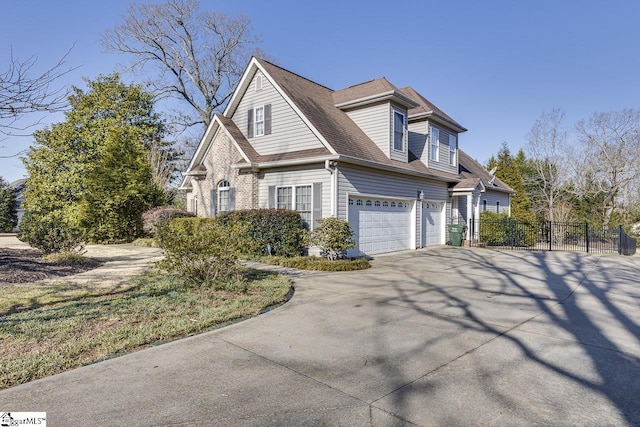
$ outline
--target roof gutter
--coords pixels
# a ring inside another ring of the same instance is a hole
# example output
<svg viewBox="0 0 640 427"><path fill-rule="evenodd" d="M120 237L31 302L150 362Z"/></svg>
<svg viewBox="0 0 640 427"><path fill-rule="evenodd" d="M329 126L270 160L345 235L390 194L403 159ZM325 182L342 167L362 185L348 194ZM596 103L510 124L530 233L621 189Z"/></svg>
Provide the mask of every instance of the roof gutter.
<svg viewBox="0 0 640 427"><path fill-rule="evenodd" d="M447 182L461 182L460 178L440 176L433 174L410 170L391 165L387 165L373 161L365 160L343 155L320 156L301 159L282 160L267 162L255 162L234 164L230 167L234 169L251 170L255 170L279 167L285 167L318 163L323 163L327 161L337 161L384 170L401 174L433 179L438 181Z"/></svg>

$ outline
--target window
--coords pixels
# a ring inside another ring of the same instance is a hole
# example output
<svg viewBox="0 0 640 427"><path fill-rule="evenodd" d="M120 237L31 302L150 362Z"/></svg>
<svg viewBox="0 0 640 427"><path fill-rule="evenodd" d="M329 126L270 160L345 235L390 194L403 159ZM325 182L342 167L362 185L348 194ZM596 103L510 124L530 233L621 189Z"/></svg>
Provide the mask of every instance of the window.
<svg viewBox="0 0 640 427"><path fill-rule="evenodd" d="M372 202L371 200L367 200L365 203L366 206L372 206Z"/></svg>
<svg viewBox="0 0 640 427"><path fill-rule="evenodd" d="M439 162L439 129L432 127L431 130L431 160L435 162Z"/></svg>
<svg viewBox="0 0 640 427"><path fill-rule="evenodd" d="M452 167L456 165L456 157L457 141L457 137L454 135L449 134L449 163Z"/></svg>
<svg viewBox="0 0 640 427"><path fill-rule="evenodd" d="M379 207L381 206L381 202L377 200L376 200L374 204L374 206Z"/></svg>
<svg viewBox="0 0 640 427"><path fill-rule="evenodd" d="M292 187L277 187L276 208L279 209L292 209Z"/></svg>
<svg viewBox="0 0 640 427"><path fill-rule="evenodd" d="M263 85L263 79L261 74L257 74L256 76L255 83L255 90L257 91L262 89Z"/></svg>
<svg viewBox="0 0 640 427"><path fill-rule="evenodd" d="M382 205L384 206L382 207L389 207L389 203L386 201L384 201Z"/></svg>
<svg viewBox="0 0 640 427"><path fill-rule="evenodd" d="M260 106L260 107L255 108L255 136L260 136L264 135L264 126L265 122L264 111L264 106Z"/></svg>
<svg viewBox="0 0 640 427"><path fill-rule="evenodd" d="M398 112L394 112L394 137L393 146L394 150L404 151L404 139L405 119L404 115Z"/></svg>
<svg viewBox="0 0 640 427"><path fill-rule="evenodd" d="M311 225L312 215L312 185L302 186L295 187L295 195L296 205L295 210L298 211L301 216L307 225Z"/></svg>
<svg viewBox="0 0 640 427"><path fill-rule="evenodd" d="M311 226L312 216L312 185L306 185L302 186L278 187L276 193L276 207L279 209L285 209L296 210L301 216L307 226Z"/></svg>
<svg viewBox="0 0 640 427"><path fill-rule="evenodd" d="M230 190L230 183L226 180L222 180L218 185L218 212L225 212L229 210L230 206L229 202L230 200L229 196Z"/></svg>
<svg viewBox="0 0 640 427"><path fill-rule="evenodd" d="M360 199L358 199L356 203L356 205L360 206L363 205L363 201Z"/></svg>
<svg viewBox="0 0 640 427"><path fill-rule="evenodd" d="M247 118L247 137L250 138L271 134L271 126L272 122L271 117L271 104L266 104L255 108L247 110L248 115Z"/></svg>

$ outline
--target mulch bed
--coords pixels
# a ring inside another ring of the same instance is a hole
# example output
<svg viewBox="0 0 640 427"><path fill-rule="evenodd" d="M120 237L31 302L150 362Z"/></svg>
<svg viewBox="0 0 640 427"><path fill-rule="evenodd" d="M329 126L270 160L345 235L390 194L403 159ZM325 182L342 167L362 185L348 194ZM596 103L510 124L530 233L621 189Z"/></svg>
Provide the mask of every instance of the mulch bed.
<svg viewBox="0 0 640 427"><path fill-rule="evenodd" d="M43 253L37 250L25 249L14 249L0 248L0 285L32 282L44 279L62 277L76 274L96 268L101 264L99 261L89 259L87 263L83 265L76 264L68 265L48 262L43 259Z"/></svg>

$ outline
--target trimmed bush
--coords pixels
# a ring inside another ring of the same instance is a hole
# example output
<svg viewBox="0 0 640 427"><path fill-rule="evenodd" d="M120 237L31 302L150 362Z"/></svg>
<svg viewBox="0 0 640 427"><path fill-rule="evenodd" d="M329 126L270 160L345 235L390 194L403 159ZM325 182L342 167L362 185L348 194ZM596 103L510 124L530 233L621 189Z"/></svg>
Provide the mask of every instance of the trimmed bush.
<svg viewBox="0 0 640 427"><path fill-rule="evenodd" d="M321 254L331 261L346 257L346 253L347 249L355 247L356 244L353 238L353 232L346 220L331 217L318 220L318 225L309 235L308 242L310 246L316 246L320 248Z"/></svg>
<svg viewBox="0 0 640 427"><path fill-rule="evenodd" d="M225 225L213 218L178 218L158 228L157 239L166 256L158 265L166 270L180 274L192 283L209 286L220 286L224 288L223 281L232 277L238 270L238 258L245 241L246 228L239 224Z"/></svg>
<svg viewBox="0 0 640 427"><path fill-rule="evenodd" d="M195 214L182 209L175 208L175 207L166 206L164 207L159 207L148 210L142 214L143 226L143 231L145 235L152 237L156 235L157 228L167 223L176 218L195 217Z"/></svg>
<svg viewBox="0 0 640 427"><path fill-rule="evenodd" d="M242 210L226 212L217 217L221 223L230 226L238 224L246 228L246 244L242 251L244 255L254 256L273 255L291 257L301 255L305 232L303 219L296 211L269 209L256 209L254 210ZM267 250L271 247L271 253Z"/></svg>
<svg viewBox="0 0 640 427"><path fill-rule="evenodd" d="M84 233L78 226L67 221L63 211L57 210L42 216L36 216L27 211L22 219L18 236L20 240L27 243L31 246L41 250L46 254L72 251L81 252L85 244Z"/></svg>
<svg viewBox="0 0 640 427"><path fill-rule="evenodd" d="M307 256L305 257L294 257L290 258L280 257L264 257L260 259L264 263L303 270L328 271L349 271L366 269L371 267L370 263L365 258L351 259L344 259L331 261L324 258Z"/></svg>

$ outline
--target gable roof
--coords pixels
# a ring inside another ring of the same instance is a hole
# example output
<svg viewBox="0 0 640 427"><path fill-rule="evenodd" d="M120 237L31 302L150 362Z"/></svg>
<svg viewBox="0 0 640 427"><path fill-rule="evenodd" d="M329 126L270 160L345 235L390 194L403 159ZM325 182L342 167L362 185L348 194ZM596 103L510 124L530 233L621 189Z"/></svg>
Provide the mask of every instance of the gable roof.
<svg viewBox="0 0 640 427"><path fill-rule="evenodd" d="M407 108L413 108L419 105L416 101L408 97L386 79L385 77L377 79L351 86L347 88L333 92L333 97L336 107L343 109L351 108L382 101L391 100Z"/></svg>
<svg viewBox="0 0 640 427"><path fill-rule="evenodd" d="M390 159L364 132L360 127L353 122L346 113L335 106L334 91L266 61L261 59L255 59L272 78L279 87L313 125L324 138L336 154L342 157L404 170L408 172L428 175L447 180L459 180L457 175L427 168L425 164L415 157L409 159L408 163ZM393 87L386 79L377 79L356 89L348 90L337 95L337 99L345 99L363 93L369 93Z"/></svg>
<svg viewBox="0 0 640 427"><path fill-rule="evenodd" d="M203 160L210 147L214 137L221 129L225 131L242 155L245 166L267 167L272 162L287 162L332 159L359 164L452 182L460 182L460 177L456 174L430 169L409 150L408 163L390 159L340 107L346 108L382 100L391 100L408 108L410 112L427 102L422 96L415 100L412 92L398 89L384 78L372 80L337 91L328 88L267 61L253 57L242 77L239 85L222 115L217 114L204 135L189 166L188 171L193 171ZM261 70L266 78L300 116L323 144L324 148L260 156L231 119L257 70ZM187 188L191 178L187 172L180 188Z"/></svg>
<svg viewBox="0 0 640 427"><path fill-rule="evenodd" d="M479 181L487 190L491 190L508 193L516 193L513 189L498 178L491 174L479 163L473 159L466 153L462 150L458 149L458 160L460 177L464 178L453 188L457 190L472 188L475 188Z"/></svg>
<svg viewBox="0 0 640 427"><path fill-rule="evenodd" d="M453 129L458 132L466 132L467 130L452 118L432 103L411 87L406 87L399 90L405 95L417 101L417 106L408 110L409 120L425 118L429 118Z"/></svg>

